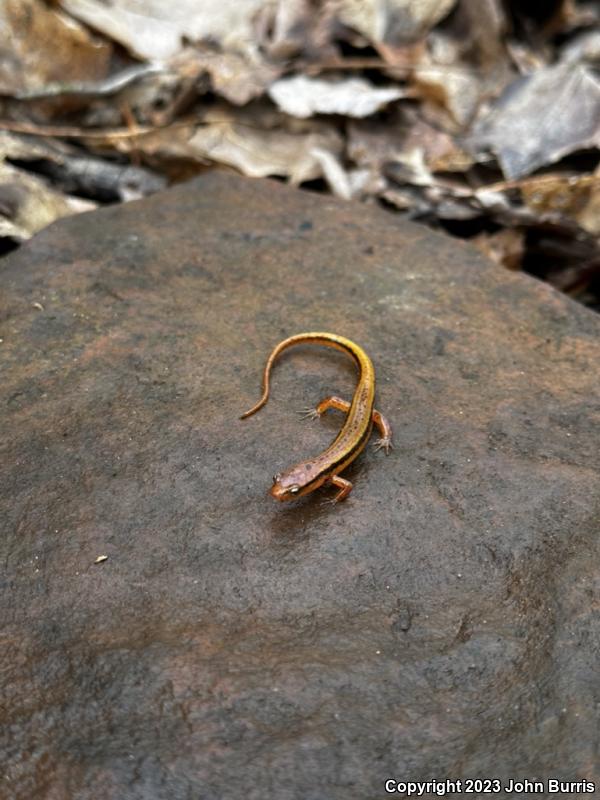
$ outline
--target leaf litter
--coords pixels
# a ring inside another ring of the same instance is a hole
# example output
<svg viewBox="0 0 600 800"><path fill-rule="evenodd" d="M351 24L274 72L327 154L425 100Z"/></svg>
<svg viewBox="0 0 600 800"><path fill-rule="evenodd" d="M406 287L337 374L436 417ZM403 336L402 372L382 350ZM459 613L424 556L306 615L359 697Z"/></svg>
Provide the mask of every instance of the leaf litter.
<svg viewBox="0 0 600 800"><path fill-rule="evenodd" d="M269 176L347 199L378 204L397 214L472 241L501 267L531 272L600 311L600 8L584 0L552 0L546 4L508 0L210 0L170 0L0 0L0 44L6 56L0 70L0 246L9 251L55 218L111 202L127 202L212 168L234 169L247 176Z"/></svg>

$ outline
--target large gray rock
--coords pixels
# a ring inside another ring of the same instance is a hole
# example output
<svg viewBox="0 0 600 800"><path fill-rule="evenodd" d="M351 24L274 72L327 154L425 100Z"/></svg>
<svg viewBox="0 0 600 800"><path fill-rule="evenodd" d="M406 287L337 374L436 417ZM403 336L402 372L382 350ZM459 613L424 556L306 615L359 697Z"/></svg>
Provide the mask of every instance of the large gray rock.
<svg viewBox="0 0 600 800"><path fill-rule="evenodd" d="M1 263L2 482L0 491L2 588L0 797L21 800L226 800L339 800L385 797L384 781L473 777L598 779L599 648L600 320L543 284L493 268L475 250L379 211L291 190L278 184L214 174L143 201L69 219L51 227ZM334 392L350 397L355 378L351 363L335 352L308 347L288 354L275 369L271 403L255 417L241 422L238 415L257 399L266 353L283 336L311 329L331 330L354 339L371 354L378 376L378 405L394 425L395 448L388 458L370 448L346 473L356 488L340 506L322 504L330 489L285 506L266 495L273 473L329 443L341 423L336 412L316 423L303 423L294 411Z"/></svg>

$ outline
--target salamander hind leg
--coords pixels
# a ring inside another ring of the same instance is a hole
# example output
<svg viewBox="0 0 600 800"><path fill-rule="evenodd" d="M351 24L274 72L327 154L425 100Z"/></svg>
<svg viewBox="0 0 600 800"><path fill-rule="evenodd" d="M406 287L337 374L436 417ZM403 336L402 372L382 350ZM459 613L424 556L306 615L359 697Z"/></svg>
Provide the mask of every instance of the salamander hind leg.
<svg viewBox="0 0 600 800"><path fill-rule="evenodd" d="M321 401L315 408L306 408L299 412L305 419L317 419L328 410L332 408L347 413L350 408L350 403L336 396L328 396Z"/></svg>
<svg viewBox="0 0 600 800"><path fill-rule="evenodd" d="M338 475L332 475L328 482L337 487L340 491L336 494L331 502L336 503L345 499L352 490L354 484Z"/></svg>
<svg viewBox="0 0 600 800"><path fill-rule="evenodd" d="M375 445L376 450L384 449L387 455L390 449L393 449L392 438L392 432L390 424L382 414L376 410L374 410L372 416L373 422L378 429L380 434L380 438L376 440Z"/></svg>
<svg viewBox="0 0 600 800"><path fill-rule="evenodd" d="M329 396L325 398L317 405L316 410L319 416L326 412L328 410L332 408L346 413L349 411L351 404L339 397L335 396Z"/></svg>

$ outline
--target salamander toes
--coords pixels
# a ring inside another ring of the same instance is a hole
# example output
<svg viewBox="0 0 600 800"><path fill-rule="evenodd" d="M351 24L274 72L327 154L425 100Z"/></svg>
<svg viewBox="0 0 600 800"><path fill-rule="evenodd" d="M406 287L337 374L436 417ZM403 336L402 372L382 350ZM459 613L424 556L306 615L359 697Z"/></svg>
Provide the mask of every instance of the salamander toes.
<svg viewBox="0 0 600 800"><path fill-rule="evenodd" d="M303 419L314 420L319 418L320 416L319 412L314 408L306 407L306 408L299 410L297 413L301 415Z"/></svg>
<svg viewBox="0 0 600 800"><path fill-rule="evenodd" d="M383 449L387 455L392 448L393 450L393 445L390 437L383 437L376 440L374 447L376 451Z"/></svg>

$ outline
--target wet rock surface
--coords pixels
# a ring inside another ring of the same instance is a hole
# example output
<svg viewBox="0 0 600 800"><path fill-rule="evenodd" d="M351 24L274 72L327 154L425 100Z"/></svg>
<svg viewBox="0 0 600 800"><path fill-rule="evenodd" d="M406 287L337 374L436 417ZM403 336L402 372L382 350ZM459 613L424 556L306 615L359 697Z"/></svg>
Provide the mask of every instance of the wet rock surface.
<svg viewBox="0 0 600 800"><path fill-rule="evenodd" d="M490 267L473 249L386 214L268 183L210 173L193 183L134 204L66 219L1 262L2 481L0 492L2 587L1 798L94 800L266 798L311 800L385 797L384 781L466 777L600 779L598 772L599 614L600 320L539 282ZM358 341L372 357L378 376L378 406L394 426L395 448L388 457L369 448L345 474L355 485L351 496L337 507L323 504L331 489L283 506L266 495L273 473L329 443L342 421L338 413L309 424L293 412L333 393L351 397L353 365L340 354L312 347L289 352L275 368L271 401L257 416L241 422L237 416L257 399L266 353L283 336L310 329L332 330Z"/></svg>

